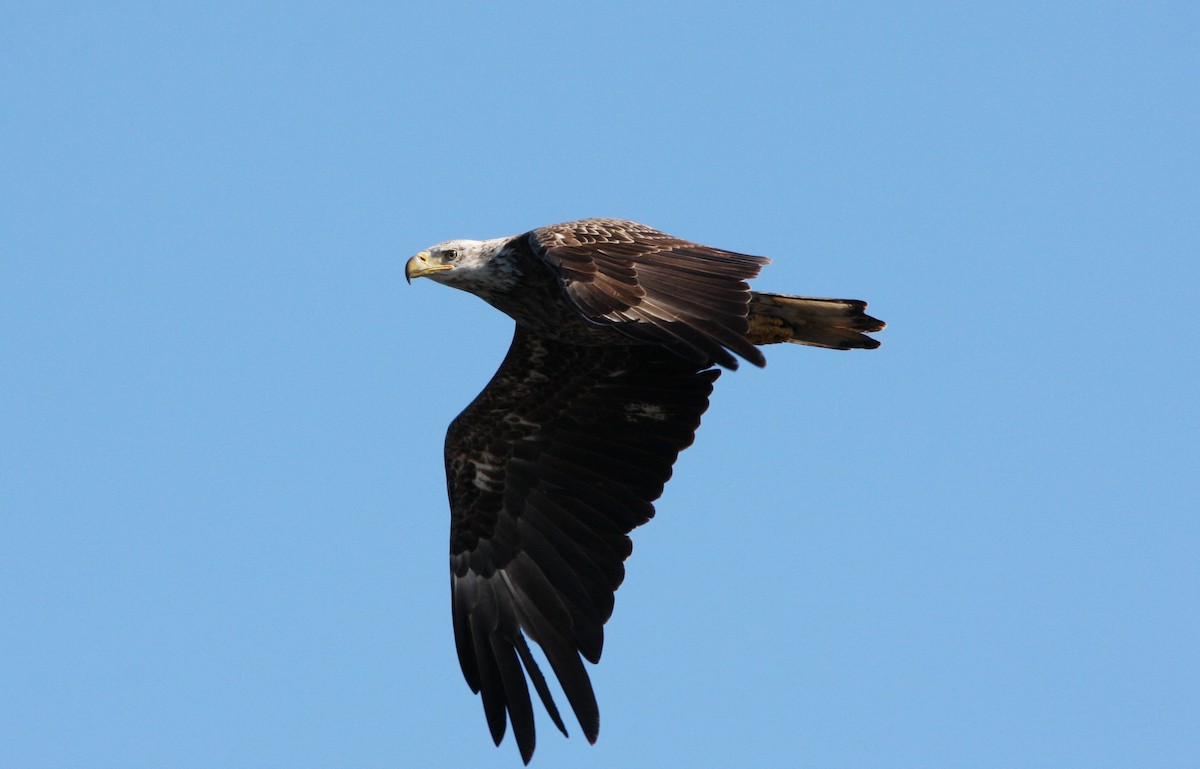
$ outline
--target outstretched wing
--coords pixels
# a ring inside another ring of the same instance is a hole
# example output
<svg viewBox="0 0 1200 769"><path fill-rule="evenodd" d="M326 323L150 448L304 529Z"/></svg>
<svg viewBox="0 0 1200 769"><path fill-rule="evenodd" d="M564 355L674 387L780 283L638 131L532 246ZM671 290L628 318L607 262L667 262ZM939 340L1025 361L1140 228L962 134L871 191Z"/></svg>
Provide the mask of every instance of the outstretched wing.
<svg viewBox="0 0 1200 769"><path fill-rule="evenodd" d="M631 221L608 219L588 219L535 229L525 236L534 253L555 268L571 301L587 318L613 327L636 340L660 345L701 366L716 364L736 369L737 361L730 351L761 367L766 362L761 352L746 339L748 311L751 293L746 281L756 276L769 260L693 243Z"/></svg>
<svg viewBox="0 0 1200 769"><path fill-rule="evenodd" d="M594 743L599 729L598 707L582 657L594 663L601 658L604 624L613 610L614 592L624 578L623 560L632 552L628 532L650 519L679 451L690 445L719 371L703 369L655 346L582 347L546 340L518 326L509 352L490 384L450 426L445 449L452 522L450 544L453 624L460 665L471 690L480 693L492 737L498 745L506 730L506 712L523 759L528 763L535 746L534 718L525 672L557 727L567 732L522 634L541 646L588 740Z"/></svg>

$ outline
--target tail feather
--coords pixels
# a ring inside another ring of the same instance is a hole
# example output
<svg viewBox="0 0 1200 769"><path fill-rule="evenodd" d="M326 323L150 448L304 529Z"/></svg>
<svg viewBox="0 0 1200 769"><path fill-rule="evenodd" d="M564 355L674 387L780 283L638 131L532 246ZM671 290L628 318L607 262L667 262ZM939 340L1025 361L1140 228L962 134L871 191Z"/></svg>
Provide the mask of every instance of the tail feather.
<svg viewBox="0 0 1200 769"><path fill-rule="evenodd" d="M786 342L836 349L875 349L881 343L865 334L884 329L885 323L866 314L867 303L859 300L812 298L759 292L753 292L749 309L749 330L747 336L756 345Z"/></svg>

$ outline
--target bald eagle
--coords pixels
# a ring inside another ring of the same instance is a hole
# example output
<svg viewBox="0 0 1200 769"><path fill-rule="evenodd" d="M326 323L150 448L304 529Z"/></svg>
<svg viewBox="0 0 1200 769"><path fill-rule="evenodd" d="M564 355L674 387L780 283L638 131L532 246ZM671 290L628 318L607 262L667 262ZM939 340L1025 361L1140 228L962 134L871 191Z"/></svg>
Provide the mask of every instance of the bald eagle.
<svg viewBox="0 0 1200 769"><path fill-rule="evenodd" d="M720 368L737 369L738 357L762 367L766 360L757 345L786 342L836 349L875 349L880 343L865 334L883 329L884 323L865 314L865 301L809 298L751 291L747 284L769 260L689 242L635 222L612 219L587 219L544 227L508 238L445 241L413 256L404 267L407 280L422 277L475 294L516 320L515 334L507 355L489 384L450 425L444 446L451 521L450 544L452 620L458 659L468 686L480 695L493 741L499 746L509 720L523 761L528 764L535 747L534 715L526 675L556 727L566 736L566 727L525 638L540 645L588 741L595 743L599 727L599 708L583 660L599 662L605 630L632 546L628 533L650 519L679 452L691 444Z"/></svg>

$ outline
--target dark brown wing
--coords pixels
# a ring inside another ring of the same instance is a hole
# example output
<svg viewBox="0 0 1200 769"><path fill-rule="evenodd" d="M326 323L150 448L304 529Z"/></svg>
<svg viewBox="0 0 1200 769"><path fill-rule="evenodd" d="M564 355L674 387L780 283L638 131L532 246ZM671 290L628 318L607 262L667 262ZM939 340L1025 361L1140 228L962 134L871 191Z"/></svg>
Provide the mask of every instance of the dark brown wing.
<svg viewBox="0 0 1200 769"><path fill-rule="evenodd" d="M766 362L761 352L746 338L748 309L751 293L746 281L756 276L769 260L693 243L634 222L610 219L588 219L535 229L526 235L534 252L557 270L569 298L586 318L611 326L636 340L658 344L704 367L715 363L734 369L738 363L730 351L761 367Z"/></svg>
<svg viewBox="0 0 1200 769"><path fill-rule="evenodd" d="M654 515L653 501L660 496L679 451L690 445L719 370L705 370L655 346L582 347L546 340L518 326L511 348L491 383L450 426L446 441L447 478L452 518L450 543L453 623L461 669L472 690L480 693L492 737L498 745L506 730L506 712L523 759L528 763L535 746L534 718L525 671L559 730L567 732L521 633L541 646L589 741L595 742L599 726L598 706L581 656L595 664L601 656L604 624L613 610L613 594L624 578L623 560L632 552L627 533Z"/></svg>

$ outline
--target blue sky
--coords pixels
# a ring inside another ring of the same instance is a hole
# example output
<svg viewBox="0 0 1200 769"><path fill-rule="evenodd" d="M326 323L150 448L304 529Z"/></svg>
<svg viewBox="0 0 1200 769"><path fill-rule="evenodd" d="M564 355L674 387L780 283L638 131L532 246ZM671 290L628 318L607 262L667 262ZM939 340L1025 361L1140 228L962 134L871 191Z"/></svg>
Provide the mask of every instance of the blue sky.
<svg viewBox="0 0 1200 769"><path fill-rule="evenodd" d="M770 348L768 368L723 375L695 446L683 454L654 521L639 530L600 666L592 669L603 721L596 747L540 721L536 767L1187 767L1200 760L1200 520L1197 515L1200 244L1200 13L1188 3L635 4L323 3L15 3L0 10L0 764L24 767L403 767L520 766L510 739L497 751L456 664L449 620L442 440L447 424L489 379L510 340L510 322L475 298L424 281L404 286L403 260L440 239L508 235L555 221L601 215L637 219L684 237L775 259L756 285L769 291L862 298L890 325L874 353Z"/></svg>

